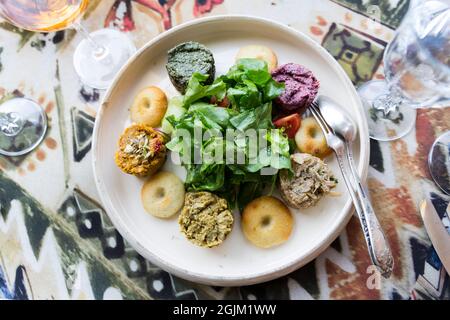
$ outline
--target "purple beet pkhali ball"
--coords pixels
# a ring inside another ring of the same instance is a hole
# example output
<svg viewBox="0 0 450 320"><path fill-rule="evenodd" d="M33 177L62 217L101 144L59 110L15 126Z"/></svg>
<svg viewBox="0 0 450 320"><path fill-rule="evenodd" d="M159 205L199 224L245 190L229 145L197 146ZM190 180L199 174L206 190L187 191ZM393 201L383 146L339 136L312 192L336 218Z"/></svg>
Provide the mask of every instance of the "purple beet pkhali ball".
<svg viewBox="0 0 450 320"><path fill-rule="evenodd" d="M293 63L287 63L272 71L272 76L274 80L285 84L285 91L277 98L275 100L276 105L286 112L294 112L311 104L315 98L319 89L320 84L311 71L300 65Z"/></svg>

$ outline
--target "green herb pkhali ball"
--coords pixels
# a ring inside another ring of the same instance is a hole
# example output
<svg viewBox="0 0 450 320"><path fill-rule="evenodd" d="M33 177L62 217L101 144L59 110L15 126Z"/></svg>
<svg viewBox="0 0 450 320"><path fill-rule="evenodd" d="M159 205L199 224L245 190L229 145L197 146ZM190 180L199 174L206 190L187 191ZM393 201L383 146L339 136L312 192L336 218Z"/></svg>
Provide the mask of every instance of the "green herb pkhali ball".
<svg viewBox="0 0 450 320"><path fill-rule="evenodd" d="M209 77L204 84L210 84L213 82L215 74L215 64L213 55L210 50L200 43L194 42L187 42L180 44L168 51L168 62L166 66L170 80L175 87L180 93L184 94L186 90L189 80L195 72L210 76Z"/></svg>

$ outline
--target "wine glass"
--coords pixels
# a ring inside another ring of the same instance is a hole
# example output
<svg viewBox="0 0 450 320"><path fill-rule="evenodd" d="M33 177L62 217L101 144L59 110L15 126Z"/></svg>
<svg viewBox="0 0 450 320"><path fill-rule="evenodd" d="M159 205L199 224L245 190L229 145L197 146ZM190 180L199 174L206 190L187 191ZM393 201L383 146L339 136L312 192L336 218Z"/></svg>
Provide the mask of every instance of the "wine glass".
<svg viewBox="0 0 450 320"><path fill-rule="evenodd" d="M358 90L366 112L371 138L382 141L389 141L397 139L407 134L415 124L416 116L416 108L444 106L446 102L450 102L450 10L447 3L436 0L423 2L411 9L404 19L391 43L386 48L384 56L385 81L370 81L362 85Z"/></svg>
<svg viewBox="0 0 450 320"><path fill-rule="evenodd" d="M88 0L0 0L0 15L16 26L27 30L39 32L47 32L60 30L70 27L74 28L85 38L76 48L73 60L75 70L82 82L93 88L106 89L116 74L127 60L137 50L129 38L119 31L111 29L103 29L90 33L78 22L88 6ZM17 156L25 154L31 151L43 140L47 127L47 120L45 112L36 102L25 98L15 98L0 104L0 154L8 156Z"/></svg>
<svg viewBox="0 0 450 320"><path fill-rule="evenodd" d="M447 132L438 137L434 143L429 154L428 161L429 166L431 175L434 181L440 188L444 192L450 196L450 131Z"/></svg>

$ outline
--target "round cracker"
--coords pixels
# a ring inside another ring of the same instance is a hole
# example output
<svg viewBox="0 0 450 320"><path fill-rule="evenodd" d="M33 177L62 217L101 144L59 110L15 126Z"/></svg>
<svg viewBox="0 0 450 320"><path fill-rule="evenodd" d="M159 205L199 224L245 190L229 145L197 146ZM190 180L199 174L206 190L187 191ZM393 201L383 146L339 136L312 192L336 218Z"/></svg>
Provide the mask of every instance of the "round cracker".
<svg viewBox="0 0 450 320"><path fill-rule="evenodd" d="M145 210L152 215L159 218L169 218L171 217L181 210L184 202L185 191L183 182L173 173L161 171L147 181L142 188L141 193L141 199Z"/></svg>
<svg viewBox="0 0 450 320"><path fill-rule="evenodd" d="M278 64L278 60L276 55L273 50L266 46L260 45L249 45L247 46L241 47L236 57L236 60L244 58L252 58L264 60L267 63L269 72L270 72L276 68Z"/></svg>
<svg viewBox="0 0 450 320"><path fill-rule="evenodd" d="M289 209L281 200L271 196L263 196L250 202L244 209L242 216L242 226L243 232L247 239L253 244L262 248L268 248L279 245L287 241L292 231L293 225L293 218Z"/></svg>
<svg viewBox="0 0 450 320"><path fill-rule="evenodd" d="M164 116L167 110L168 102L166 95L162 90L155 86L151 86L145 88L138 93L134 100L130 110L130 116L132 121L138 123L143 123L151 126L152 127L159 127Z"/></svg>
<svg viewBox="0 0 450 320"><path fill-rule="evenodd" d="M307 153L322 159L326 157L332 153L332 151L329 147L326 140L325 136L322 130L316 120L312 117L309 117L302 120L301 125L295 136L295 141L298 148L301 153Z"/></svg>

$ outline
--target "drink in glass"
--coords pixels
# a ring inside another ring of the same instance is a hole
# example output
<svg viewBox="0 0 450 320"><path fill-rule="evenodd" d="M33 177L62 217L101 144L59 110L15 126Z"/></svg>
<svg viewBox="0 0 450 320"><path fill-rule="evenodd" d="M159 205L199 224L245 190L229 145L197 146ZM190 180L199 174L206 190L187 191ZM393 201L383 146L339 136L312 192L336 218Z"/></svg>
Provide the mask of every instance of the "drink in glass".
<svg viewBox="0 0 450 320"><path fill-rule="evenodd" d="M135 52L136 48L129 38L119 31L111 29L102 29L89 34L79 21L89 4L89 0L0 0L0 15L16 26L27 30L39 32L47 32L60 30L73 27L86 38L76 48L73 61L75 70L83 83L93 88L106 89L116 74L129 57ZM46 114L36 102L25 98L14 98L0 105L0 154L11 156L23 155L34 149L42 140L45 134L47 126Z"/></svg>

